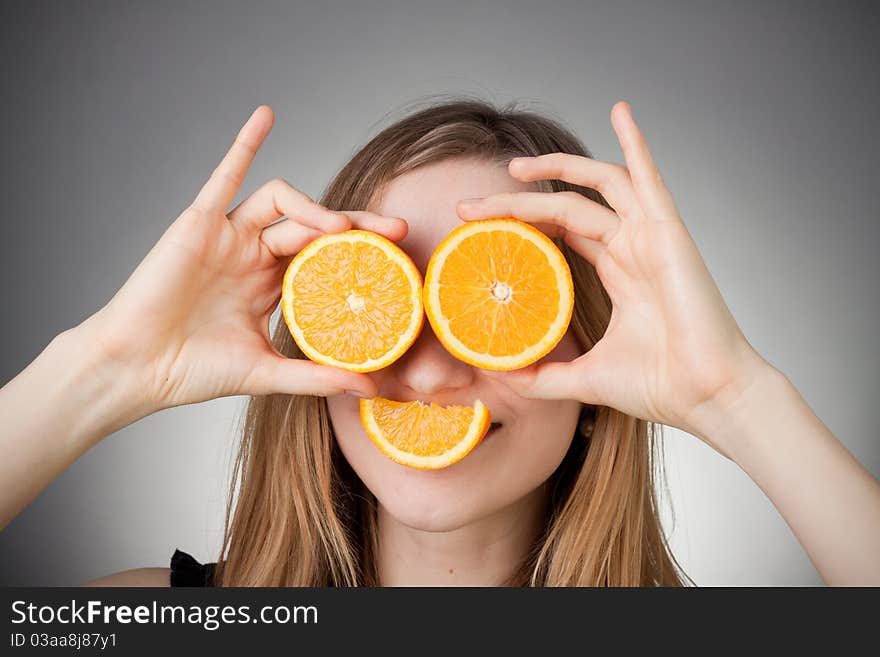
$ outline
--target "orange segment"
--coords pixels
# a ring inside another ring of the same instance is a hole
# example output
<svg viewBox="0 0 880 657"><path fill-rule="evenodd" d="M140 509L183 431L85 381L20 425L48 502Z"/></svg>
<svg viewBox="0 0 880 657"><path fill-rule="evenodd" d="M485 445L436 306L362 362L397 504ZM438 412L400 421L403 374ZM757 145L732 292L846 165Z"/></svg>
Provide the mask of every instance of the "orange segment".
<svg viewBox="0 0 880 657"><path fill-rule="evenodd" d="M565 334L571 318L574 302L572 276L564 256L548 236L528 223L511 218L496 218L467 222L450 233L433 253L426 271L423 297L428 319L437 337L451 353L461 360L485 369L506 370L521 368L538 360L552 350Z"/></svg>
<svg viewBox="0 0 880 657"><path fill-rule="evenodd" d="M317 238L295 256L286 270L282 285L282 312L293 338L306 356L317 362L357 372L373 371L389 365L402 355L416 339L422 327L424 316L421 297L422 283L421 274L406 253L391 241L371 231L353 229L339 233L326 234Z"/></svg>
<svg viewBox="0 0 880 657"><path fill-rule="evenodd" d="M377 397L360 401L361 422L371 440L386 456L400 464L419 469L437 469L449 466L465 457L482 439L489 429L491 418L488 408L479 400L475 401L474 406L452 405L445 407L433 402L426 404L420 401L400 402Z"/></svg>

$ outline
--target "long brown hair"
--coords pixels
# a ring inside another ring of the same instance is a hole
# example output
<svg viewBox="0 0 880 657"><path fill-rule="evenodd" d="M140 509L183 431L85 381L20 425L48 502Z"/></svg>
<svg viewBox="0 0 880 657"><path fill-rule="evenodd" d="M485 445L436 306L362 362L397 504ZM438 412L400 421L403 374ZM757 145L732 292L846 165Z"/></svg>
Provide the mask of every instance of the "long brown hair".
<svg viewBox="0 0 880 657"><path fill-rule="evenodd" d="M376 500L344 458L335 440L324 397L277 394L250 398L229 493L222 549L215 575L215 584L227 586L378 586ZM656 475L662 473L659 427L608 407L584 407L585 420L593 425L592 435L576 432L565 458L546 484L550 493L545 528L509 584L539 586L680 586L688 579L672 556L660 524L655 486ZM391 179L417 167L454 157L474 157L502 165L514 157L561 152L593 157L579 139L552 117L510 106L498 107L476 97L431 97L386 128L355 153L327 187L319 202L333 210L365 210ZM604 335L613 307L592 266L558 238L553 238L570 264L576 293L571 328L583 352L588 350ZM289 357L304 358L279 315L272 339L273 346ZM534 183L538 191L575 191L610 208L598 191L552 180Z"/></svg>

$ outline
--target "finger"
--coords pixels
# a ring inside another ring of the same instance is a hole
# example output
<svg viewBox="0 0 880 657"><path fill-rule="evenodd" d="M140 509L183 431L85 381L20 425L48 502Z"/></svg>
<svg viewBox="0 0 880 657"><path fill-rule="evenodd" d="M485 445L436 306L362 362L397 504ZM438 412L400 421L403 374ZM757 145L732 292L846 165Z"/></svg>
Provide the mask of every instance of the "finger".
<svg viewBox="0 0 880 657"><path fill-rule="evenodd" d="M277 258L293 255L300 251L313 240L322 234L320 230L311 228L289 219L285 219L262 230L260 238L270 251ZM408 224L402 219L387 217L368 212L354 211L348 211L343 213L350 221L351 227L372 231L380 234L392 240L400 240L407 234Z"/></svg>
<svg viewBox="0 0 880 657"><path fill-rule="evenodd" d="M605 245L600 242L584 237L573 232L567 232L564 237L564 241L577 253L587 260L594 268L598 267L598 261L600 257L606 250Z"/></svg>
<svg viewBox="0 0 880 657"><path fill-rule="evenodd" d="M274 179L261 187L237 206L229 215L229 220L246 230L257 233L272 222L284 216L306 226L328 232L336 232L348 229L351 223L344 214L332 211L317 203L304 193L298 190L282 179Z"/></svg>
<svg viewBox="0 0 880 657"><path fill-rule="evenodd" d="M529 222L546 222L596 241L607 244L620 227L620 219L614 212L576 192L515 192L494 194L480 200L458 202L458 213L465 221L491 217L509 216Z"/></svg>
<svg viewBox="0 0 880 657"><path fill-rule="evenodd" d="M660 220L681 219L671 193L666 186L649 150L646 141L633 116L630 105L624 101L619 101L612 107L611 120L621 145L630 173L633 185L647 216Z"/></svg>
<svg viewBox="0 0 880 657"><path fill-rule="evenodd" d="M246 175L248 169L258 149L270 131L274 121L274 114L270 107L261 104L254 112L241 129L228 152L216 168L195 199L193 205L206 212L226 214L227 209L235 197Z"/></svg>
<svg viewBox="0 0 880 657"><path fill-rule="evenodd" d="M291 394L325 396L339 394L350 391L369 397L378 395L378 387L371 377L363 373L356 373L330 366L320 364L310 360L273 355L267 355L253 370L248 383L248 394L260 395L267 394Z"/></svg>
<svg viewBox="0 0 880 657"><path fill-rule="evenodd" d="M351 221L353 227L378 233L394 241L398 241L404 238L408 232L408 224L404 219L395 217L389 217L371 212L367 211L347 211L341 213L348 216Z"/></svg>
<svg viewBox="0 0 880 657"><path fill-rule="evenodd" d="M639 220L643 218L641 209L635 194L629 174L624 166L566 153L551 153L533 157L518 157L511 160L508 167L511 176L525 182L547 179L559 179L573 184L596 189L623 219Z"/></svg>
<svg viewBox="0 0 880 657"><path fill-rule="evenodd" d="M308 227L291 220L285 219L263 230L260 235L260 239L274 257L278 259L296 254L306 247L312 241L325 234L320 230Z"/></svg>

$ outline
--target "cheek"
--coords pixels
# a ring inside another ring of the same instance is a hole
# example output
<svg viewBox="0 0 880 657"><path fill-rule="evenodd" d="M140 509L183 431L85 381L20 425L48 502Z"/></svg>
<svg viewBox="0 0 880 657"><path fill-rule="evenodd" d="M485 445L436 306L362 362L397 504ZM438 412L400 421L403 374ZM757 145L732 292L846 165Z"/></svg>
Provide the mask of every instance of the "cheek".
<svg viewBox="0 0 880 657"><path fill-rule="evenodd" d="M360 420L358 400L345 395L327 398L333 432L341 452L354 471L380 502L399 496L401 487L399 482L411 470L392 461L376 448L365 432Z"/></svg>
<svg viewBox="0 0 880 657"><path fill-rule="evenodd" d="M580 404L576 402L548 401L530 403L530 409L521 415L519 421L514 426L502 427L500 438L504 438L504 444L498 446L498 459L506 466L498 474L495 485L508 490L510 494L527 493L547 480L561 463L572 442L580 410Z"/></svg>
<svg viewBox="0 0 880 657"><path fill-rule="evenodd" d="M369 482L375 478L374 472L382 468L382 460L388 460L374 446L364 431L360 421L358 400L347 395L338 395L331 397L327 397L327 401L331 424L337 443L346 459L361 479L369 486ZM382 456L380 460L375 457Z"/></svg>

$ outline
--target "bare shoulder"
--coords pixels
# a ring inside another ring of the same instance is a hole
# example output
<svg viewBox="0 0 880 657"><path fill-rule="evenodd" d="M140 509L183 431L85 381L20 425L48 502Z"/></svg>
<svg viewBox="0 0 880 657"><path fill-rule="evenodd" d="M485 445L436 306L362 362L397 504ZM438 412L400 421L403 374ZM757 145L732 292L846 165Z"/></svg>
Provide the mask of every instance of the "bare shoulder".
<svg viewBox="0 0 880 657"><path fill-rule="evenodd" d="M87 587L170 587L170 568L150 567L127 570L108 575L83 584Z"/></svg>

